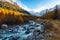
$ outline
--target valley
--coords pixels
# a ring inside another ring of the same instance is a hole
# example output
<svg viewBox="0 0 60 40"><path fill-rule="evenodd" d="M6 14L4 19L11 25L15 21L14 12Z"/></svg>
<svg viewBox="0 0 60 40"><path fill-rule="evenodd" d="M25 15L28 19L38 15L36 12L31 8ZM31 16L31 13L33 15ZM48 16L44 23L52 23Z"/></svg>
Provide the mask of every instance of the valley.
<svg viewBox="0 0 60 40"><path fill-rule="evenodd" d="M0 40L60 40L60 5L57 5L53 8L48 9L40 11L42 12L40 13L41 12L37 13L31 12L25 10L19 6L16 4L18 3L12 4L8 2L0 1Z"/></svg>

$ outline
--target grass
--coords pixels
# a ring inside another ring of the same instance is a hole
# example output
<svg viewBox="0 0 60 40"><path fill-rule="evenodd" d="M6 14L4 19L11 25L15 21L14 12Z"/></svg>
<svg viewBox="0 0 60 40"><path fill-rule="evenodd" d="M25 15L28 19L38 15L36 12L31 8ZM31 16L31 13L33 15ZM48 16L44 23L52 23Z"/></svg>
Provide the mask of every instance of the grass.
<svg viewBox="0 0 60 40"><path fill-rule="evenodd" d="M53 34L49 37L44 39L47 40L60 40L60 20L46 20L44 21L48 21L52 23L53 25L53 27L47 30L46 31L47 34L49 32Z"/></svg>

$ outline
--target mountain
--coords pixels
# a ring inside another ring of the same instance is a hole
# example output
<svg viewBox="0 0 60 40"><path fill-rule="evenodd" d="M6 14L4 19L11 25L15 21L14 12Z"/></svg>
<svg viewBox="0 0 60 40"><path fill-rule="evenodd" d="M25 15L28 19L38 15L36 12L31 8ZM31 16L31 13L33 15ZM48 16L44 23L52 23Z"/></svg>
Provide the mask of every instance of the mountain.
<svg viewBox="0 0 60 40"><path fill-rule="evenodd" d="M31 14L32 15L40 17L46 19L60 19L60 5L56 5L55 7L47 9L45 9L40 12L36 12L32 11L30 12Z"/></svg>
<svg viewBox="0 0 60 40"><path fill-rule="evenodd" d="M17 5L12 4L8 2L0 1L0 24L18 24L22 23L20 24L28 22L29 20L34 19L34 20L38 17L36 17L32 15L30 15L30 13L25 10Z"/></svg>
<svg viewBox="0 0 60 40"><path fill-rule="evenodd" d="M46 11L47 10L43 10L40 12L30 11L30 14L35 16L39 16L38 17L43 15Z"/></svg>
<svg viewBox="0 0 60 40"><path fill-rule="evenodd" d="M17 5L18 4L14 2L14 4L12 4L6 1L0 1L0 7L6 9L14 11L21 12L27 14L31 14L25 10ZM15 6L15 4L16 4L16 5Z"/></svg>
<svg viewBox="0 0 60 40"><path fill-rule="evenodd" d="M38 12L30 11L29 12L30 14L34 16L39 16Z"/></svg>
<svg viewBox="0 0 60 40"><path fill-rule="evenodd" d="M60 19L60 5L57 5L53 8L47 9L46 12L42 17L48 19Z"/></svg>
<svg viewBox="0 0 60 40"><path fill-rule="evenodd" d="M45 9L39 12L30 11L30 14L36 16L42 16L47 12L52 12L57 8L56 7L52 7L54 8ZM60 5L56 5L57 7L59 9L60 9Z"/></svg>
<svg viewBox="0 0 60 40"><path fill-rule="evenodd" d="M45 14L46 13L46 9L42 10L40 13L39 11L39 15L41 15L41 16Z"/></svg>
<svg viewBox="0 0 60 40"><path fill-rule="evenodd" d="M0 0L0 1L5 2L10 2L8 3L14 4L16 2L13 0Z"/></svg>
<svg viewBox="0 0 60 40"><path fill-rule="evenodd" d="M49 8L51 9L45 9L39 12L30 11L30 14L36 16L43 16L46 12L48 10L48 11L52 11L56 8Z"/></svg>

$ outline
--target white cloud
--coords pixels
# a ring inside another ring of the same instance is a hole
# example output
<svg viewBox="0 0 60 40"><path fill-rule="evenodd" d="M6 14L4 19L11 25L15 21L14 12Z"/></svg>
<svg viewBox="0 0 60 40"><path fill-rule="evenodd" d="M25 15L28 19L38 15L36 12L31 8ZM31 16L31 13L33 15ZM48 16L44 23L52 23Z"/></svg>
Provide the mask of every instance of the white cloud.
<svg viewBox="0 0 60 40"><path fill-rule="evenodd" d="M15 4L13 3L17 0L0 0L0 1L4 1L5 2L6 1L12 4Z"/></svg>
<svg viewBox="0 0 60 40"><path fill-rule="evenodd" d="M32 9L28 8L29 7L20 2L17 2L17 0L16 1L17 3L17 4L25 10L30 11L32 11Z"/></svg>
<svg viewBox="0 0 60 40"><path fill-rule="evenodd" d="M17 3L17 4L25 10L30 11L31 9L27 7L27 6L20 2L17 2L17 0L16 1Z"/></svg>
<svg viewBox="0 0 60 40"><path fill-rule="evenodd" d="M20 2L17 2L19 6L28 11L40 12L41 10L42 8L42 10L46 8L45 7L37 8L38 9L33 9L27 8L29 7Z"/></svg>
<svg viewBox="0 0 60 40"><path fill-rule="evenodd" d="M47 8L43 7L39 7L41 8L34 9L31 11L38 12L39 12Z"/></svg>
<svg viewBox="0 0 60 40"><path fill-rule="evenodd" d="M17 0L0 0L1 1L13 2Z"/></svg>
<svg viewBox="0 0 60 40"><path fill-rule="evenodd" d="M28 11L34 11L34 12L39 12L42 11L42 10L51 8L54 7L55 5L60 4L60 0L56 0L56 2L50 3L48 6L42 6L42 7L39 7L35 9L30 9L30 8L28 8L29 7L20 2L18 2L18 0L6 0L10 2L13 1L13 2L17 2L18 5L24 9ZM19 1L20 1L20 0Z"/></svg>
<svg viewBox="0 0 60 40"><path fill-rule="evenodd" d="M10 3L14 4L14 2L15 2L21 7L25 10L29 11L32 10L27 7L27 6L20 2L17 1L19 0L0 0L1 1L6 1Z"/></svg>
<svg viewBox="0 0 60 40"><path fill-rule="evenodd" d="M13 5L16 0L6 0L6 1L12 3Z"/></svg>
<svg viewBox="0 0 60 40"><path fill-rule="evenodd" d="M39 7L36 9L32 9L32 11L37 12L41 12L42 10L52 8L56 6L56 4L51 4L53 5L45 6Z"/></svg>
<svg viewBox="0 0 60 40"><path fill-rule="evenodd" d="M51 3L50 4L45 6L44 5L41 7L36 8L38 9L33 9L33 11L38 12L39 12L45 9L49 9L54 7L59 4L60 4L60 0L55 0L55 2Z"/></svg>
<svg viewBox="0 0 60 40"><path fill-rule="evenodd" d="M34 11L34 12L39 12L42 11L42 10L47 9L54 7L55 5L60 4L60 0L56 0L56 2L50 3L50 5L49 6L42 6L42 7L39 7L35 9L30 9L30 8L28 8L29 7L20 2L18 2L18 0L2 0L2 1L7 1L7 2L13 3L13 2L17 2L17 4L24 9L28 11ZM19 1L21 1L19 0Z"/></svg>

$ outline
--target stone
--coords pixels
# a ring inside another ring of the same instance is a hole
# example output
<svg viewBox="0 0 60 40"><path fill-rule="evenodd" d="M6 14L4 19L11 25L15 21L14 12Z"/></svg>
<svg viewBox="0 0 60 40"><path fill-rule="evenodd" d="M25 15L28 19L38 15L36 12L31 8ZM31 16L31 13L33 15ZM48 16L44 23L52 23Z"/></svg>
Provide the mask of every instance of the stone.
<svg viewBox="0 0 60 40"><path fill-rule="evenodd" d="M1 27L3 29L7 29L8 27L8 25L6 24L2 24Z"/></svg>
<svg viewBox="0 0 60 40"><path fill-rule="evenodd" d="M10 36L9 40L17 40L21 37L12 36Z"/></svg>
<svg viewBox="0 0 60 40"><path fill-rule="evenodd" d="M30 32L30 30L28 28L25 33L25 34L29 34Z"/></svg>

